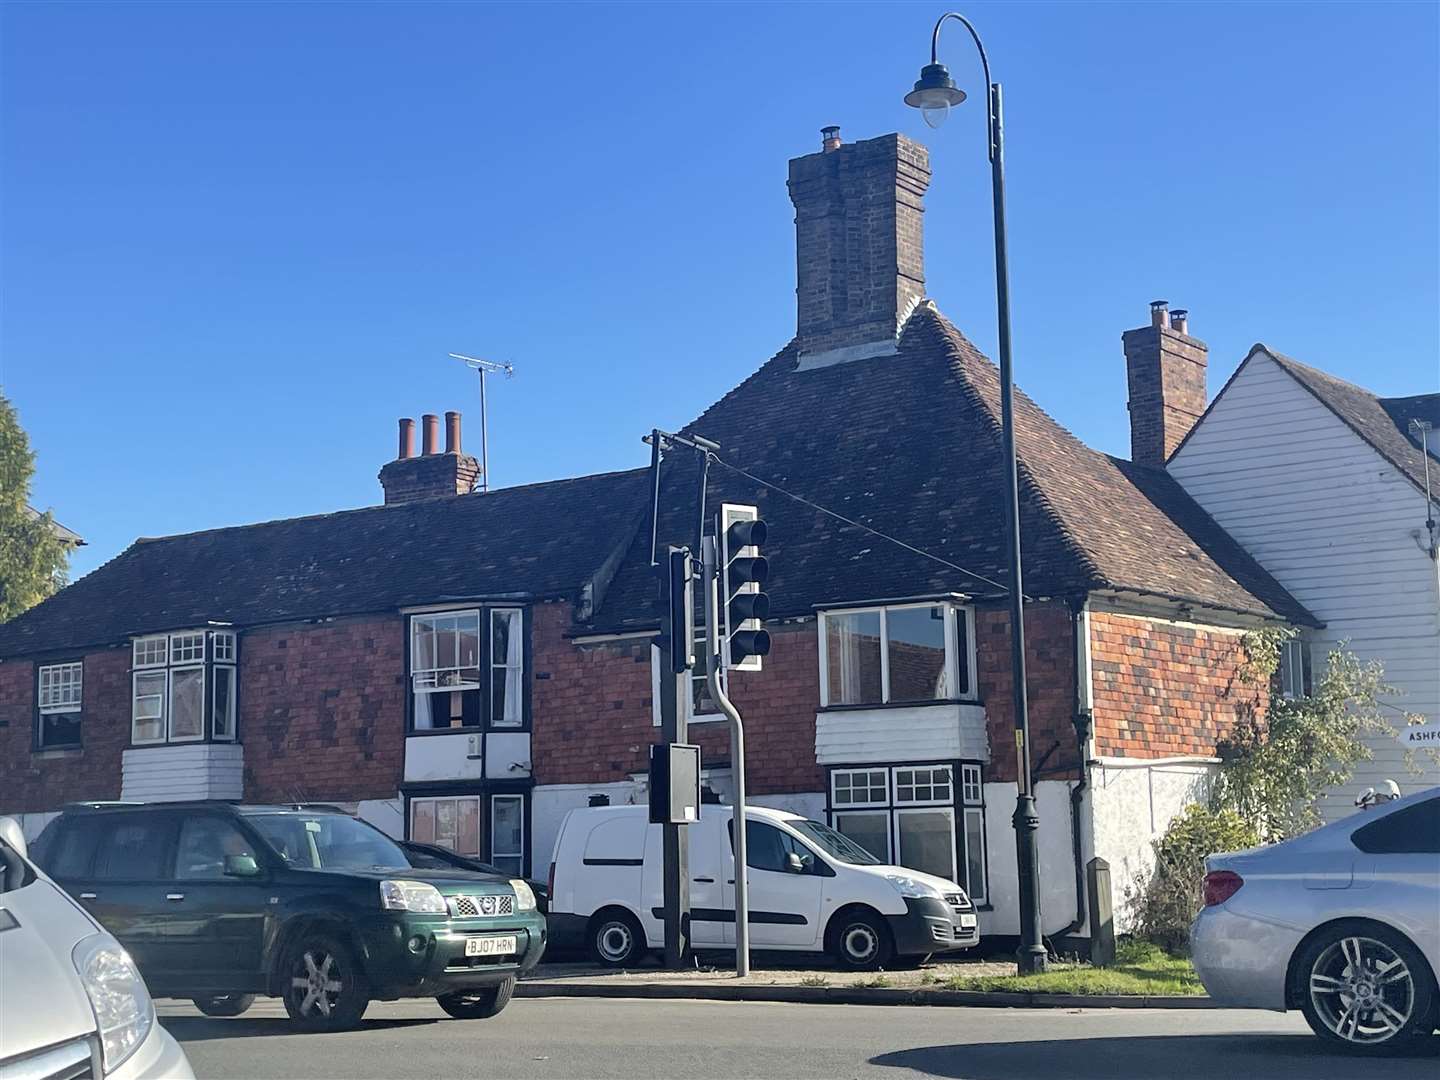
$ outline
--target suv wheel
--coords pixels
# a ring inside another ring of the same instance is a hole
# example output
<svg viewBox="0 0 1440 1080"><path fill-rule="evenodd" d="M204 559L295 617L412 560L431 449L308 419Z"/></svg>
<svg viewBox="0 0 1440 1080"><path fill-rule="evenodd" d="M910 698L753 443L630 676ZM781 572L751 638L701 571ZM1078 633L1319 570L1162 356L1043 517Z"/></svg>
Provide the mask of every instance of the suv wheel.
<svg viewBox="0 0 1440 1080"><path fill-rule="evenodd" d="M601 913L592 920L589 936L590 954L595 961L604 966L618 968L630 966L637 962L646 950L646 943L640 926L629 912L619 909L612 909Z"/></svg>
<svg viewBox="0 0 1440 1080"><path fill-rule="evenodd" d="M513 994L517 979L512 976L495 986L437 996L436 1001L445 1012L457 1019L483 1019L495 1016L507 1006Z"/></svg>
<svg viewBox="0 0 1440 1080"><path fill-rule="evenodd" d="M351 949L341 941L324 934L306 934L296 940L287 953L282 988L285 1008L295 1026L306 1031L340 1031L357 1026L370 1001L368 985Z"/></svg>
<svg viewBox="0 0 1440 1080"><path fill-rule="evenodd" d="M1386 927L1371 923L1349 923L1335 926L1313 940L1298 959L1302 1012L1313 1031L1325 1041L1351 1051L1373 1055L1401 1052L1413 1046L1414 1040L1430 1033L1436 994L1434 982L1423 956L1404 936Z"/></svg>
<svg viewBox="0 0 1440 1080"><path fill-rule="evenodd" d="M216 1017L233 1017L241 1015L254 1004L255 994L226 994L197 997L191 999L198 1010L207 1016Z"/></svg>

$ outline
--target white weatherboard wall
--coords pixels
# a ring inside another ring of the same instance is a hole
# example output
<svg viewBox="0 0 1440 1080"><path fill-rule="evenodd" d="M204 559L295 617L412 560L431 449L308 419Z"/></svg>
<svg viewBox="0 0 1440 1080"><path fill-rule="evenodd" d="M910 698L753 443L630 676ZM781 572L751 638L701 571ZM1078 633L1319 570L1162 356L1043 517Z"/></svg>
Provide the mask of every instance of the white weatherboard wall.
<svg viewBox="0 0 1440 1080"><path fill-rule="evenodd" d="M125 750L122 757L122 799L149 802L208 799L239 800L243 794L243 746L233 743L198 743L154 746Z"/></svg>
<svg viewBox="0 0 1440 1080"><path fill-rule="evenodd" d="M931 705L822 711L816 715L816 755L819 765L833 765L964 759L988 762L990 758L984 708L976 704L937 704Z"/></svg>
<svg viewBox="0 0 1440 1080"><path fill-rule="evenodd" d="M1192 803L1204 801L1216 764L1205 760L1150 763L1140 759L1103 759L1092 767L1090 789L1093 854L1105 860L1110 866L1115 932L1127 932L1132 921L1125 900L1127 890L1149 880L1154 868L1153 842L1163 834L1172 818Z"/></svg>
<svg viewBox="0 0 1440 1080"><path fill-rule="evenodd" d="M1401 691L1389 704L1434 719L1440 718L1440 582L1436 568L1412 535L1425 524L1424 496L1412 483L1262 350L1246 363L1167 467L1194 499L1311 612L1327 625L1313 634L1317 672L1328 649L1343 640L1361 660L1378 659L1385 667L1386 681ZM1354 781L1323 806L1329 818L1351 812L1354 795L1391 777L1407 792L1440 783L1440 767L1427 758L1417 758L1423 774L1409 772L1402 749L1392 737L1371 738L1373 759L1356 767Z"/></svg>

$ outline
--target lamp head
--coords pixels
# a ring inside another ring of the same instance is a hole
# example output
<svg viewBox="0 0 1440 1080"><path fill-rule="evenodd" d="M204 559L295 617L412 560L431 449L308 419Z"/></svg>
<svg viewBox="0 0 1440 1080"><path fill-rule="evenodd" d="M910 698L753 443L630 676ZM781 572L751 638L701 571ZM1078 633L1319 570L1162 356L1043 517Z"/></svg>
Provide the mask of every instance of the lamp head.
<svg viewBox="0 0 1440 1080"><path fill-rule="evenodd" d="M920 109L925 122L932 128L938 128L948 115L949 109L965 100L966 94L956 86L946 67L938 62L923 66L919 79L904 99L907 105Z"/></svg>

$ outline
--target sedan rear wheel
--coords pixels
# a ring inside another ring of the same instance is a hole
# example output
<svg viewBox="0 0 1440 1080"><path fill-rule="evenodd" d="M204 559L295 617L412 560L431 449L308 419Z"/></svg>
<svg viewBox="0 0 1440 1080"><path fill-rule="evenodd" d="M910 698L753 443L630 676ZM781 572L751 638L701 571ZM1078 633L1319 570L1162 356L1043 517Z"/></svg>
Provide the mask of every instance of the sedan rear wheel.
<svg viewBox="0 0 1440 1080"><path fill-rule="evenodd" d="M1377 1054L1402 1051L1414 1038L1429 1034L1435 992L1433 980L1421 954L1403 936L1375 923L1340 925L1312 941L1301 958L1298 975L1302 978L1302 1011L1315 1034L1354 1052Z"/></svg>

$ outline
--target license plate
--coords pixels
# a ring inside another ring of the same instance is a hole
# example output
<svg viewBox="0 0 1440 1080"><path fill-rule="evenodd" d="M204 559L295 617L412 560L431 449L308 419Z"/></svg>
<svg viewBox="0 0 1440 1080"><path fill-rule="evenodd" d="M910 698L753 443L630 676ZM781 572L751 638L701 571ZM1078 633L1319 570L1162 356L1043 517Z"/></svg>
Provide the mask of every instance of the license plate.
<svg viewBox="0 0 1440 1080"><path fill-rule="evenodd" d="M959 917L960 927L967 929L976 927L977 923L977 916L974 914L961 914Z"/></svg>
<svg viewBox="0 0 1440 1080"><path fill-rule="evenodd" d="M517 952L517 938L513 936L492 936L488 937L472 937L466 939L465 956L489 956L511 954Z"/></svg>

